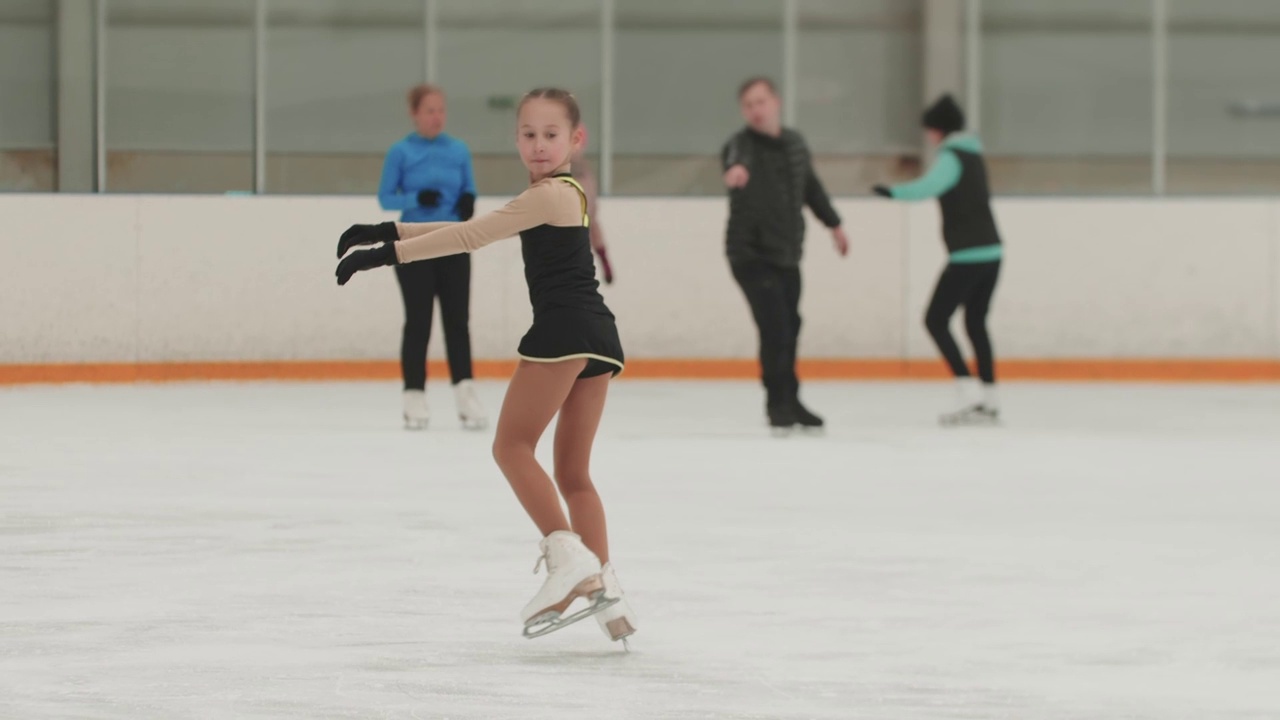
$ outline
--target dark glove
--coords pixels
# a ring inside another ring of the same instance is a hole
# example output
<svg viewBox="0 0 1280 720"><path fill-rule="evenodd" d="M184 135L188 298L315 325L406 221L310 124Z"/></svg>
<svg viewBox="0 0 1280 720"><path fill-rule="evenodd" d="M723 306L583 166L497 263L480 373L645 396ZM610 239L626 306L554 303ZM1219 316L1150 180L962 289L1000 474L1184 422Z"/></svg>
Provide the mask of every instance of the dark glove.
<svg viewBox="0 0 1280 720"><path fill-rule="evenodd" d="M440 197L440 191L428 189L420 191L417 195L417 200L420 207L427 208L434 208L439 205Z"/></svg>
<svg viewBox="0 0 1280 720"><path fill-rule="evenodd" d="M872 189L873 193L883 197L892 199L893 197L892 190L888 186L882 185L875 185Z"/></svg>
<svg viewBox="0 0 1280 720"><path fill-rule="evenodd" d="M461 221L466 221L470 219L474 216L476 196L470 193L464 193L459 198L455 206L455 211Z"/></svg>
<svg viewBox="0 0 1280 720"><path fill-rule="evenodd" d="M601 246L596 252L600 259L604 282L607 284L612 284L613 280L613 273L607 256L606 249Z"/></svg>
<svg viewBox="0 0 1280 720"><path fill-rule="evenodd" d="M353 225L340 235L337 251L337 257L342 258L353 246L374 244L380 242L394 242L399 239L397 227L395 222L385 222L374 225L364 224Z"/></svg>
<svg viewBox="0 0 1280 720"><path fill-rule="evenodd" d="M374 248L355 251L340 261L335 274L339 285L345 285L355 273L379 267L395 265L398 263L394 243L385 243Z"/></svg>

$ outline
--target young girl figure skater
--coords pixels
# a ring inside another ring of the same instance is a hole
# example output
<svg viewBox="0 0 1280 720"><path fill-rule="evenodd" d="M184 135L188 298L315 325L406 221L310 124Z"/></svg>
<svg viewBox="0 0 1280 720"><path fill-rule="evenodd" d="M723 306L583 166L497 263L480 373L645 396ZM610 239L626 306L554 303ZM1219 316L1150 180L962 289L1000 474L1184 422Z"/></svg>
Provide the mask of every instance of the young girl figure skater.
<svg viewBox="0 0 1280 720"><path fill-rule="evenodd" d="M545 563L548 574L541 588L523 610L524 635L535 638L593 614L611 640L620 640L635 632L636 624L609 559L605 513L588 471L592 445L603 412L609 380L623 370L624 356L613 316L599 294L592 255L586 194L570 173L570 158L584 140L579 107L571 93L554 87L532 90L518 104L517 145L532 184L503 208L465 222L397 223L357 226L344 233L349 245L381 243L378 247L354 251L341 260L336 272L338 284L345 284L356 272L474 251L499 240L519 234L534 320L518 347L519 360L499 414L492 455L521 503L543 536L535 572ZM535 458L535 446L557 412L559 417L554 439L554 483ZM569 614L570 604L583 597L586 607ZM567 519L560 500L568 506Z"/></svg>

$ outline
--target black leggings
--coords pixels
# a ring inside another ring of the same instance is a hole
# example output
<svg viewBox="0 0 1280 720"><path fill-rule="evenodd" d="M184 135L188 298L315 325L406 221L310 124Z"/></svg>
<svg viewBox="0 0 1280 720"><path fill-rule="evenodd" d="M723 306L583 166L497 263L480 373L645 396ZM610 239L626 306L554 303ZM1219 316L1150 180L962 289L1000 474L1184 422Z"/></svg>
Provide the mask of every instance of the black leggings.
<svg viewBox="0 0 1280 720"><path fill-rule="evenodd" d="M425 388L427 346L431 332L434 300L439 297L448 362L453 383L472 378L471 345L469 331L469 315L471 259L468 253L395 266L395 270L405 308L405 321L401 352L401 365L405 389L421 390Z"/></svg>
<svg viewBox="0 0 1280 720"><path fill-rule="evenodd" d="M798 342L802 321L798 310L802 287L800 271L796 267L783 268L759 261L739 261L731 263L732 273L746 297L759 332L759 359L769 408L788 404L796 400L799 383L796 372Z"/></svg>
<svg viewBox="0 0 1280 720"><path fill-rule="evenodd" d="M962 304L965 308L965 327L976 357L979 375L984 383L995 383L994 358L986 323L991 300L996 286L1000 268L1000 261L976 264L949 264L942 273L925 316L925 325L955 377L968 377L970 372L949 329L950 318Z"/></svg>

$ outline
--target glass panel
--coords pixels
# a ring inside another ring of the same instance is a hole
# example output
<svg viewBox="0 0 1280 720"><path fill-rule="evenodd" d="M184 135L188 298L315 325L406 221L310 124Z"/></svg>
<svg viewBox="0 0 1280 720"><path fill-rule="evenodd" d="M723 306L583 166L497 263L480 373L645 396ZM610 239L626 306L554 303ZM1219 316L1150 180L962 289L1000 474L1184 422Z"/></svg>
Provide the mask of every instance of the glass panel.
<svg viewBox="0 0 1280 720"><path fill-rule="evenodd" d="M481 194L516 194L528 185L528 176L515 151L515 103L529 90L539 86L560 86L575 93L589 130L599 127L601 96L600 3L595 0L558 0L553 3L524 0L437 0L439 82L447 94L449 132L465 141L471 148L478 187ZM589 153L593 161L599 146L595 142Z"/></svg>
<svg viewBox="0 0 1280 720"><path fill-rule="evenodd" d="M1280 4L1272 0L1174 0L1170 3L1168 189L1170 193L1255 193L1274 194L1280 191L1280 40Z"/></svg>
<svg viewBox="0 0 1280 720"><path fill-rule="evenodd" d="M410 87L425 80L425 9L423 0L270 0L267 39L267 191L282 193L338 193L375 194L386 148L412 130L405 97Z"/></svg>
<svg viewBox="0 0 1280 720"><path fill-rule="evenodd" d="M984 0L982 24L982 128L994 190L1003 194L1150 194L1152 186L1153 73L1150 0Z"/></svg>
<svg viewBox="0 0 1280 720"><path fill-rule="evenodd" d="M253 190L254 78L253 0L113 0L109 1L106 35L107 80L106 105L107 183L108 191L192 193Z"/></svg>
<svg viewBox="0 0 1280 720"><path fill-rule="evenodd" d="M56 121L55 4L53 0L7 0L0 4L0 191L54 191L56 184Z"/></svg>
<svg viewBox="0 0 1280 720"><path fill-rule="evenodd" d="M917 155L922 144L919 123L923 93L922 0L800 0L797 57L797 127L805 136L813 152L817 169L830 194L865 194L871 185L889 178L908 179L898 173L900 155Z"/></svg>
<svg viewBox="0 0 1280 720"><path fill-rule="evenodd" d="M719 156L722 145L742 124L736 101L737 87L748 76L765 75L782 84L782 4L776 0L736 0L730 4L720 0L616 0L615 93L614 194L723 195Z"/></svg>

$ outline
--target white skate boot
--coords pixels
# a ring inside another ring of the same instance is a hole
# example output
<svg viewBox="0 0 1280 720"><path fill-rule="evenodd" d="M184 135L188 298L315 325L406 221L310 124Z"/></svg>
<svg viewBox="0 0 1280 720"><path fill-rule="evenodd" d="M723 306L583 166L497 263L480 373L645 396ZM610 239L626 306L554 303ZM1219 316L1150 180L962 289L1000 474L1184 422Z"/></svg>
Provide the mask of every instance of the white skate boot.
<svg viewBox="0 0 1280 720"><path fill-rule="evenodd" d="M994 385L982 386L975 377L957 378L957 389L959 396L959 408L952 412L943 414L938 420L944 427L988 425L998 424L998 407Z"/></svg>
<svg viewBox="0 0 1280 720"><path fill-rule="evenodd" d="M461 380L454 387L456 404L459 417L464 428L470 430L480 430L487 427L488 420L476 394L472 380Z"/></svg>
<svg viewBox="0 0 1280 720"><path fill-rule="evenodd" d="M425 430L428 424L429 414L424 390L405 390L403 398L403 413L405 424L405 429L412 430Z"/></svg>
<svg viewBox="0 0 1280 720"><path fill-rule="evenodd" d="M604 584L606 598L619 600L616 604L594 615L601 629L612 641L622 640L625 649L630 649L626 639L637 631L636 617L625 597L611 562L605 564L602 569L602 577Z"/></svg>
<svg viewBox="0 0 1280 720"><path fill-rule="evenodd" d="M539 637L595 614L617 603L619 599L608 599L604 593L605 587L598 558L584 545L577 534L567 531L556 531L544 538L539 545L542 553L534 570L535 574L544 562L549 573L542 587L522 611L521 616L524 626L523 635L528 638ZM579 598L587 599L588 606L572 614L564 615L570 603Z"/></svg>
<svg viewBox="0 0 1280 720"><path fill-rule="evenodd" d="M985 413L989 416L992 423L999 424L1000 403L996 383L983 383L982 387L983 395L983 406Z"/></svg>

